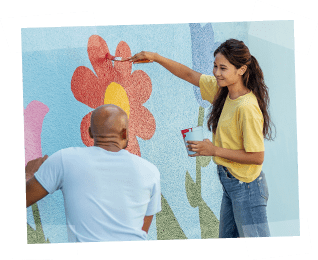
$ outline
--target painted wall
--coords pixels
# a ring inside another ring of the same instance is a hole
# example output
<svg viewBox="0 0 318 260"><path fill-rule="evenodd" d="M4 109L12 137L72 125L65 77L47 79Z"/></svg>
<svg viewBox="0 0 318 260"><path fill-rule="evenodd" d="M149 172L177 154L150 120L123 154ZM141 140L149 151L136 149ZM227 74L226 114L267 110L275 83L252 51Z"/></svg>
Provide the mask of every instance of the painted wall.
<svg viewBox="0 0 318 260"><path fill-rule="evenodd" d="M163 210L155 216L149 231L148 239L191 239L218 237L218 222L222 191L216 172L216 167L210 158L191 158L187 156L180 130L197 125L203 125L205 137L211 139L211 135L206 126L209 104L202 101L197 88L171 74L156 63L146 64L135 64L106 62L103 57L108 51L113 55L128 56L143 50L154 51L203 73L212 74L213 52L219 44L229 38L236 38L245 42L262 67L271 96L271 112L277 131L277 137L274 142L265 142L265 156L264 171L267 177L270 193L268 208L268 215L272 236L299 236L299 221L296 121L293 21L273 21L271 22L252 22L200 24L177 24L46 28L30 28L22 29L23 89L25 114L25 141L26 161L45 154L50 155L65 147L93 145L87 135L87 128L91 111L96 107L105 103L111 103L119 105L129 113L131 140L128 150L154 163L161 173L162 199ZM62 193L57 191L27 209L28 235L28 243L56 243L67 242L67 238Z"/></svg>

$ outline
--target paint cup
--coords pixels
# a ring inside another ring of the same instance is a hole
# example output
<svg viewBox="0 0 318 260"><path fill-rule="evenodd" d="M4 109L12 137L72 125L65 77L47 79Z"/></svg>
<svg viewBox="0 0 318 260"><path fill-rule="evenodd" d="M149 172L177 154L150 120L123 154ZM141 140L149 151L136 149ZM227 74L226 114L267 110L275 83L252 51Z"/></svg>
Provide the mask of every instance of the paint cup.
<svg viewBox="0 0 318 260"><path fill-rule="evenodd" d="M198 127L189 128L187 129L181 130L185 144L186 145L187 145L186 141L203 141L203 130L202 126L198 126ZM192 155L196 153L196 152L189 151L187 147L187 151L189 155Z"/></svg>

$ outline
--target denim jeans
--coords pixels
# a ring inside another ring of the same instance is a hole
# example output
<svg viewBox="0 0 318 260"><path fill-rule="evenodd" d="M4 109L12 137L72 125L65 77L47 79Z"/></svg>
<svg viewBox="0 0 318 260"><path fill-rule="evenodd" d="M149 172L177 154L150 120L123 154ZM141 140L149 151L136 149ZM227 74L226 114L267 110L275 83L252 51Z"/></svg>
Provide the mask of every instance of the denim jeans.
<svg viewBox="0 0 318 260"><path fill-rule="evenodd" d="M226 167L219 165L217 167L218 173L223 189L223 194L220 213L219 234L220 238L251 237L269 237L270 233L267 218L266 208L268 197L268 189L264 172L260 173L259 177L249 184L238 180L232 175L230 173Z"/></svg>

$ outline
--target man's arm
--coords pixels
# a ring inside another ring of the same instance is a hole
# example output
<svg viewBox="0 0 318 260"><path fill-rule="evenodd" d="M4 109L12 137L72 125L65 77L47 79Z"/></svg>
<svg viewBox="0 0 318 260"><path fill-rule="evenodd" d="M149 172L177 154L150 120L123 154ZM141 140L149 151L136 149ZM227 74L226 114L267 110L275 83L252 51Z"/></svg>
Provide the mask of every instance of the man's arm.
<svg viewBox="0 0 318 260"><path fill-rule="evenodd" d="M25 167L25 174L26 182L33 177L36 172L37 172L39 168L48 157L48 155L45 155L45 156L34 159L29 161Z"/></svg>
<svg viewBox="0 0 318 260"><path fill-rule="evenodd" d="M32 177L26 184L26 207L28 207L35 203L46 196L48 193L43 187L35 178L36 177Z"/></svg>
<svg viewBox="0 0 318 260"><path fill-rule="evenodd" d="M40 157L36 159L32 160L28 162L25 168L26 180L26 207L28 207L44 197L48 194L48 193L42 186L34 177L35 172L37 172L39 168L48 157L46 154L44 157Z"/></svg>
<svg viewBox="0 0 318 260"><path fill-rule="evenodd" d="M145 216L144 221L144 223L142 228L143 232L144 230L147 234L150 227L153 217L153 215L149 216Z"/></svg>

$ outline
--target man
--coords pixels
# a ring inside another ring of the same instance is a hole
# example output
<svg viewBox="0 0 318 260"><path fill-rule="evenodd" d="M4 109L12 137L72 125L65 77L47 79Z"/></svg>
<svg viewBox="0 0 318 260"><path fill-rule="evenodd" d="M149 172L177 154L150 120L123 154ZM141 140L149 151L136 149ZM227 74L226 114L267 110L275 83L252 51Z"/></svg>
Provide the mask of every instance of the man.
<svg viewBox="0 0 318 260"><path fill-rule="evenodd" d="M33 176L26 182L26 207L30 206L50 193L51 194L60 188L63 194L69 242L120 241L145 240L154 214L161 210L160 174L156 166L142 158L132 154L125 150L128 143L128 118L124 110L114 105L103 105L94 110L91 117L91 125L89 129L90 137L94 139L94 146L62 149L49 157L45 156L29 162L26 167L26 176Z"/></svg>

